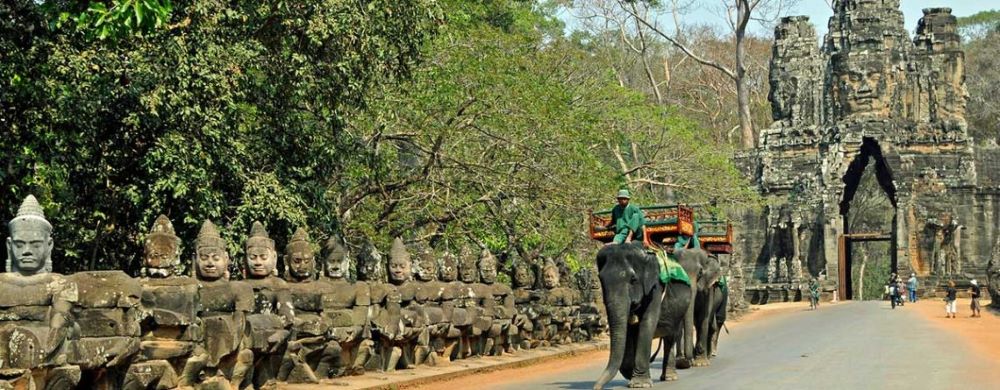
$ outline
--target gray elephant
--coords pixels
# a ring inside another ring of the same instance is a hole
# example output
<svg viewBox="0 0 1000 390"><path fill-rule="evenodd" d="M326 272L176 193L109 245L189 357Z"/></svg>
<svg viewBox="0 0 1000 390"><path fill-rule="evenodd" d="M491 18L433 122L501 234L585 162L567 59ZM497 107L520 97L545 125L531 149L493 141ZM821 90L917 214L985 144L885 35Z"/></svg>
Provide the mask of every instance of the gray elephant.
<svg viewBox="0 0 1000 390"><path fill-rule="evenodd" d="M593 386L599 390L619 372L629 381L629 387L652 387L649 371L651 342L654 336L669 340L680 337L683 320L692 299L690 287L682 282L671 282L665 286L659 279L659 266L655 256L646 252L640 243L632 243L606 246L600 250L597 256L598 272L603 294L611 337L611 352L607 366Z"/></svg>
<svg viewBox="0 0 1000 390"><path fill-rule="evenodd" d="M620 369L624 377L630 380L629 387L649 387L653 384L650 378L648 358L652 339L659 317L661 299L663 288L658 278L659 269L654 257L647 255L640 243L608 245L597 253L598 272L605 303L611 337L611 352L607 366L594 385L593 389L600 389L615 376Z"/></svg>
<svg viewBox="0 0 1000 390"><path fill-rule="evenodd" d="M710 330L715 320L713 305L716 295L715 286L721 275L721 266L717 258L700 249L677 249L676 257L691 280L691 291L695 298L689 307L685 317L683 340L678 349L679 356L675 367L683 369L693 366L708 366L709 362L707 351L710 337Z"/></svg>

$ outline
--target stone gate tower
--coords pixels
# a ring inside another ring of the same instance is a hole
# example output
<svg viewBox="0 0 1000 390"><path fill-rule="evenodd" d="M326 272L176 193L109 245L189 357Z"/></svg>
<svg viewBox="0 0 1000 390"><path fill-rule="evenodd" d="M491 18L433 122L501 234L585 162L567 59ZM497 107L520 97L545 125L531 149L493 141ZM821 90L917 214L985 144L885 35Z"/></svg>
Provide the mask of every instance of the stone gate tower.
<svg viewBox="0 0 1000 390"><path fill-rule="evenodd" d="M822 275L827 286L845 288L844 274L850 275L849 247L853 239L881 239L891 242L893 267L907 276L911 271L929 282L945 277L965 280L977 276L983 279L997 230L999 172L982 173L983 165L995 165L999 155L995 146L976 147L968 135L965 117L964 55L950 8L925 8L914 38L906 32L898 0L838 0L821 45L807 16L785 17L776 28L770 77L773 124L760 134L760 147L741 161L767 201L765 210L748 214L742 226L740 246L749 285L791 283ZM862 173L868 164L874 164L877 181L894 208L891 231L859 238L845 221Z"/></svg>

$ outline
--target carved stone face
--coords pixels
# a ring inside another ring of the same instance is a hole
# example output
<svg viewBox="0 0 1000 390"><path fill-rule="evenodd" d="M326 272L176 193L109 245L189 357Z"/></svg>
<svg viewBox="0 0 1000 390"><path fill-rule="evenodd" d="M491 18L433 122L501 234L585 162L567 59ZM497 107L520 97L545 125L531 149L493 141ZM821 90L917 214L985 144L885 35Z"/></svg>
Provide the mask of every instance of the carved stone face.
<svg viewBox="0 0 1000 390"><path fill-rule="evenodd" d="M311 247L306 243L297 243L294 245L289 245L285 260L288 266L288 271L291 275L293 279L303 280L311 278L315 268L315 256Z"/></svg>
<svg viewBox="0 0 1000 390"><path fill-rule="evenodd" d="M260 246L252 246L247 248L247 266L248 278L255 279L265 278L273 275L276 267L276 253L269 248Z"/></svg>
<svg viewBox="0 0 1000 390"><path fill-rule="evenodd" d="M833 66L835 79L832 87L843 116L863 116L888 117L890 103L892 83L885 73L885 58L881 55L874 53L858 53L846 52L834 56Z"/></svg>
<svg viewBox="0 0 1000 390"><path fill-rule="evenodd" d="M357 258L357 268L359 280L384 283L386 281L385 266L382 253L372 244L368 241L363 247Z"/></svg>
<svg viewBox="0 0 1000 390"><path fill-rule="evenodd" d="M492 284L496 282L497 272L497 265L495 257L487 250L485 248L480 255L479 267L480 279L483 284Z"/></svg>
<svg viewBox="0 0 1000 390"><path fill-rule="evenodd" d="M225 249L217 246L204 246L196 249L196 258L197 262L196 266L199 279L208 281L212 281L224 278L228 278L229 256Z"/></svg>
<svg viewBox="0 0 1000 390"><path fill-rule="evenodd" d="M411 268L411 262L408 257L404 258L394 256L390 258L389 267L389 271L390 281L395 284L400 284L409 280L412 273Z"/></svg>
<svg viewBox="0 0 1000 390"><path fill-rule="evenodd" d="M179 248L178 241L174 238L164 235L148 237L144 244L144 254L143 263L152 277L167 277L172 276L179 262Z"/></svg>
<svg viewBox="0 0 1000 390"><path fill-rule="evenodd" d="M468 247L464 247L459 258L459 267L458 271L460 280L465 283L477 283L479 280L479 272L474 255Z"/></svg>
<svg viewBox="0 0 1000 390"><path fill-rule="evenodd" d="M7 246L11 262L13 263L15 269L23 275L31 275L41 272L51 261L51 253L54 244L48 228L42 224L28 220L24 220L12 225L10 235L7 240Z"/></svg>
<svg viewBox="0 0 1000 390"><path fill-rule="evenodd" d="M458 269L456 257L450 253L446 252L442 255L439 267L439 280L446 282L452 282L458 279Z"/></svg>
<svg viewBox="0 0 1000 390"><path fill-rule="evenodd" d="M438 268L438 264L432 252L428 251L427 252L421 253L418 258L418 263L416 269L416 279L419 281L426 282L436 280L439 271Z"/></svg>
<svg viewBox="0 0 1000 390"><path fill-rule="evenodd" d="M550 264L543 269L543 284L546 289L552 289L558 287L560 283L558 266L557 268L554 264Z"/></svg>
<svg viewBox="0 0 1000 390"><path fill-rule="evenodd" d="M350 269L349 256L346 247L344 247L339 236L332 236L327 241L324 247L324 253L323 263L326 276L335 280L342 280L347 278Z"/></svg>
<svg viewBox="0 0 1000 390"><path fill-rule="evenodd" d="M529 264L525 262L517 262L514 266L513 279L514 288L530 288L534 286L535 280L535 276Z"/></svg>

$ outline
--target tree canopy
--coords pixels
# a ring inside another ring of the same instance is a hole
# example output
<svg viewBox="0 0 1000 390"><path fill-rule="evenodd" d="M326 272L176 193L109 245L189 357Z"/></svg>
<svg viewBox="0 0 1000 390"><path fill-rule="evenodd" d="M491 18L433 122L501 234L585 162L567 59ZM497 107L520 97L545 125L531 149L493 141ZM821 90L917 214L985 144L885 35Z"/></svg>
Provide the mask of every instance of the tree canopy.
<svg viewBox="0 0 1000 390"><path fill-rule="evenodd" d="M666 200L665 189L687 203L716 197L744 203L751 193L729 161L730 148L714 144L698 124L622 85L595 55L599 50L590 40L565 36L552 4L512 0L457 1L405 0L358 2L318 0L231 3L172 1L165 19L140 29L114 28L103 37L99 26L57 22L89 10L24 0L0 6L0 127L5 137L0 149L7 158L0 174L0 208L11 216L26 193L36 194L56 228L58 270L137 269L142 236L158 213L169 215L186 244L194 238L201 220L211 219L221 227L237 259L252 220L262 220L281 247L296 226L310 225L315 241L336 232L355 245L369 239L385 246L395 235L451 248L470 241L498 252L570 254L584 242L586 209L608 207L619 186L633 187L641 203Z"/></svg>

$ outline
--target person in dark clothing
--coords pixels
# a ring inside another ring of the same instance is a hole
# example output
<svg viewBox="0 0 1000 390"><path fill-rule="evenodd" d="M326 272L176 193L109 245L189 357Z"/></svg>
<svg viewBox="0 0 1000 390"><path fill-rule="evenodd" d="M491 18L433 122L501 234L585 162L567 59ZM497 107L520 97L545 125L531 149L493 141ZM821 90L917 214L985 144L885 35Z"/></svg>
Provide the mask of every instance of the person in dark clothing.
<svg viewBox="0 0 1000 390"><path fill-rule="evenodd" d="M971 317L981 317L980 306L981 288L978 284L977 280L973 279L970 282L972 286L970 290L972 298L972 301L970 307L973 313L972 313Z"/></svg>
<svg viewBox="0 0 1000 390"><path fill-rule="evenodd" d="M946 287L946 296L945 300L946 304L946 317L951 318L956 318L956 305L957 293L954 281L948 281L948 287Z"/></svg>

